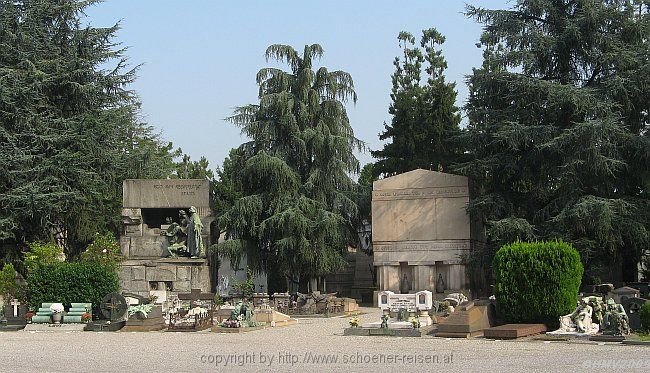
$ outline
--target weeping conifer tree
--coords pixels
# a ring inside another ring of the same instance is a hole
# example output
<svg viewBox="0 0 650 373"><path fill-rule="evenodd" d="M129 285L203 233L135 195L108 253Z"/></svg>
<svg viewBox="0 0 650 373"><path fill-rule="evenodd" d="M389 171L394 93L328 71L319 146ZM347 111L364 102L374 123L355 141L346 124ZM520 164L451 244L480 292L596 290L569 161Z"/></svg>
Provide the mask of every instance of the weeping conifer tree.
<svg viewBox="0 0 650 373"><path fill-rule="evenodd" d="M469 76L470 97L466 109L470 120L466 140L473 160L459 168L478 185L479 196L469 206L470 211L484 216L488 226L489 243L486 258L490 264L491 255L501 244L519 239L524 240L561 238L579 248L586 269L587 281L616 280L635 280L636 265L649 240L648 188L649 184L650 145L648 134L650 50L650 20L647 1L599 0L518 0L511 10L490 10L468 6L467 14L485 26L480 45L484 47L484 65Z"/></svg>
<svg viewBox="0 0 650 373"><path fill-rule="evenodd" d="M352 237L352 223L357 213L357 207L347 194L355 187L349 175L359 172L359 164L353 152L363 144L355 137L347 116L345 102L357 102L351 75L343 71L330 71L325 67L315 68L312 63L323 55L320 44L306 45L302 55L288 45L271 45L266 51L266 59L286 63L290 71L274 68L262 68L257 75L259 90L259 103L237 108L230 119L252 140L239 146L239 155L245 159L243 169L239 171L244 196L236 201L219 219L219 225L230 239L216 245L215 250L236 263L246 253L249 267L256 271L267 270L280 273L289 278L311 278L330 273L343 267L346 263L342 255Z"/></svg>

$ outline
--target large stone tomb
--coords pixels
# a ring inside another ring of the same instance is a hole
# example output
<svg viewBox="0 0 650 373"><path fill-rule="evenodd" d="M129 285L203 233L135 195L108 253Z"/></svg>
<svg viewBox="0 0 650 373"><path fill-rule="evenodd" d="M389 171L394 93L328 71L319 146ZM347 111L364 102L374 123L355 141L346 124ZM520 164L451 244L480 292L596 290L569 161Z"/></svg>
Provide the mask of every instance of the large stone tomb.
<svg viewBox="0 0 650 373"><path fill-rule="evenodd" d="M120 284L123 291L148 297L151 291L165 290L171 295L188 292L195 288L205 292L211 291L210 268L204 254L211 243L210 227L213 220L210 204L210 184L208 180L177 179L175 180L124 180L123 185L123 208L122 212L124 227L123 235L120 240L122 252L126 259L121 265ZM173 257L167 249L169 243L168 238L164 235L171 223L182 224L179 215L182 211L186 214L190 214L190 207L194 207L203 227L201 233L203 244L198 258Z"/></svg>
<svg viewBox="0 0 650 373"><path fill-rule="evenodd" d="M372 239L374 254L374 265L377 271L378 291L406 292L413 293L423 290L429 290L435 294L438 286L438 293L467 292L469 285L463 257L481 242L482 230L479 223L471 220L466 211L466 207L469 201L469 186L467 177L418 169L373 182L372 203Z"/></svg>

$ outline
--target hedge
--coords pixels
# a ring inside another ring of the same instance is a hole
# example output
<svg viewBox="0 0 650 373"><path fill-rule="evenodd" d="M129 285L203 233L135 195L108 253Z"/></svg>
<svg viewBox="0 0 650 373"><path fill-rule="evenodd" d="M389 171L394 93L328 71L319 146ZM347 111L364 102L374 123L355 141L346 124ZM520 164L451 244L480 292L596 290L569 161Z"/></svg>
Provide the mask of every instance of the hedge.
<svg viewBox="0 0 650 373"><path fill-rule="evenodd" d="M641 324L641 328L643 332L648 333L650 332L650 301L646 301L642 306L639 312L639 316Z"/></svg>
<svg viewBox="0 0 650 373"><path fill-rule="evenodd" d="M517 242L501 247L497 252L494 259L495 281L495 292L497 313L505 322L514 323L544 323L551 327L557 327L559 316L568 314L574 311L584 269L578 252L571 244L559 241L549 242Z"/></svg>
<svg viewBox="0 0 650 373"><path fill-rule="evenodd" d="M59 262L36 267L28 273L27 280L30 306L36 309L44 302L60 302L68 306L74 302L93 302L93 308L97 310L104 296L109 293L119 291L119 278L113 267L91 262Z"/></svg>

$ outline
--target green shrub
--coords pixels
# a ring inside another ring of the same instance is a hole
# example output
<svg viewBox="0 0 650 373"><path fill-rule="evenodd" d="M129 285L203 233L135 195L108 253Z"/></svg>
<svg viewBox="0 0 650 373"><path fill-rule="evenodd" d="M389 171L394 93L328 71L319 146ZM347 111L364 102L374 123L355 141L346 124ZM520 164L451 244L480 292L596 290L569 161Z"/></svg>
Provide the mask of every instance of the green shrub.
<svg viewBox="0 0 650 373"><path fill-rule="evenodd" d="M641 328L644 332L649 333L650 333L650 302L645 302L647 303L644 303L639 311L639 316L641 324Z"/></svg>
<svg viewBox="0 0 650 373"><path fill-rule="evenodd" d="M37 308L42 302L60 302L68 305L73 302L91 302L96 310L105 294L119 291L119 278L113 267L93 262L59 262L40 266L29 272L27 277L30 306Z"/></svg>
<svg viewBox="0 0 650 373"><path fill-rule="evenodd" d="M9 300L17 296L16 274L16 270L12 264L5 264L0 273L0 293L3 297L5 302L9 302Z"/></svg>
<svg viewBox="0 0 650 373"><path fill-rule="evenodd" d="M26 268L28 273L40 266L48 265L54 263L61 262L63 255L63 249L52 242L47 243L41 242L33 242L29 243L28 242L29 250L25 255L24 260L25 269Z"/></svg>
<svg viewBox="0 0 650 373"><path fill-rule="evenodd" d="M96 233L93 241L81 255L81 261L88 262L93 262L109 266L115 267L124 260L119 243L115 238L113 234L108 232L104 234Z"/></svg>
<svg viewBox="0 0 650 373"><path fill-rule="evenodd" d="M578 251L569 244L560 241L550 242L517 242L501 247L497 252L494 260L495 280L495 292L497 312L506 322L519 323L544 323L551 327L557 326L559 316L571 313L575 308L583 271L583 267Z"/></svg>

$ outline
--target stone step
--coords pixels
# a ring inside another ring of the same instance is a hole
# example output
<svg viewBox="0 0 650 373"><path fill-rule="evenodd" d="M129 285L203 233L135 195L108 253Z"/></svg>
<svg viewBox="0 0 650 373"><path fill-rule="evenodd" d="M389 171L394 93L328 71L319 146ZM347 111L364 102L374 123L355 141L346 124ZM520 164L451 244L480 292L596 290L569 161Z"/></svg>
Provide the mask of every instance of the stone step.
<svg viewBox="0 0 650 373"><path fill-rule="evenodd" d="M50 323L51 321L51 317L49 316L36 315L32 317L32 323Z"/></svg>
<svg viewBox="0 0 650 373"><path fill-rule="evenodd" d="M83 316L69 315L65 315L62 322L65 323L81 323L82 317Z"/></svg>

